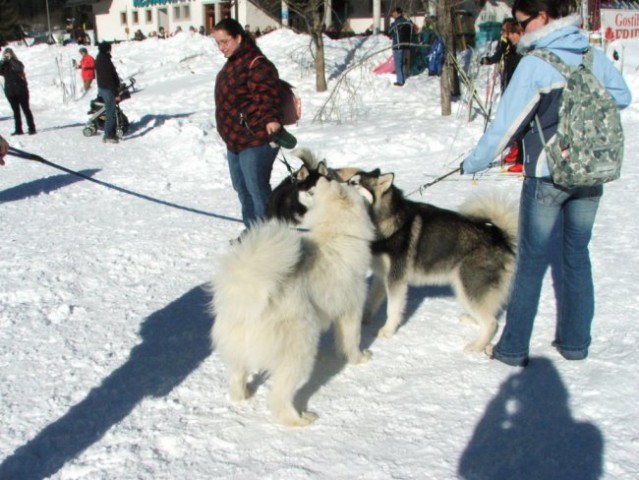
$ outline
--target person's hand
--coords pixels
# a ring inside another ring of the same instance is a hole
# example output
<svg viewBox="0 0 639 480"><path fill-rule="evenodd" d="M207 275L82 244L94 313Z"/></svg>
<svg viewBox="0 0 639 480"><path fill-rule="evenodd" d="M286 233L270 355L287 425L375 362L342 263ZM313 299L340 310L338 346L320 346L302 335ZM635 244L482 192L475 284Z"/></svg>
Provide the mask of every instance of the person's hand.
<svg viewBox="0 0 639 480"><path fill-rule="evenodd" d="M282 125L278 122L269 122L266 126L266 130L269 135L270 135L278 131L282 128Z"/></svg>
<svg viewBox="0 0 639 480"><path fill-rule="evenodd" d="M8 144L4 139L4 138L0 136L0 165L5 165L4 158L5 156L8 152L9 145Z"/></svg>

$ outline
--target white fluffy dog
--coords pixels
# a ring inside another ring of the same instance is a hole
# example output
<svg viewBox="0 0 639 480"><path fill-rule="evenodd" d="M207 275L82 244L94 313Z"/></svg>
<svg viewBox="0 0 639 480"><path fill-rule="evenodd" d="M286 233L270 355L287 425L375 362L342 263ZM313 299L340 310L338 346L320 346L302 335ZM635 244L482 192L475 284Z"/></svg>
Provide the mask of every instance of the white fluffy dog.
<svg viewBox="0 0 639 480"><path fill-rule="evenodd" d="M215 347L230 371L230 396L233 401L246 399L250 394L246 384L252 372L265 372L270 375L271 387L270 402L273 415L284 425L304 426L313 422L318 416L311 412L298 412L293 403L297 390L307 382L313 370L321 333L334 325L337 346L351 364L367 361L371 353L360 350L361 322L367 287L366 276L371 259L369 244L374 239L374 227L370 219L364 199L352 188L321 177L313 189L300 193L300 199L309 209L304 222L310 231L302 233L277 220L256 224L243 236L242 241L223 257L212 284L213 295L212 312L215 317L212 336Z"/></svg>

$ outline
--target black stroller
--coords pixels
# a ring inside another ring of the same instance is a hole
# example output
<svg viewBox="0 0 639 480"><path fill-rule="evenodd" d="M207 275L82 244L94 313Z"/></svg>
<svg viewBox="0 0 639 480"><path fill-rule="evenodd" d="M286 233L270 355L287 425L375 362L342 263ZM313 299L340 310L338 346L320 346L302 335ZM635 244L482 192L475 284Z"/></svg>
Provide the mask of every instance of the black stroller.
<svg viewBox="0 0 639 480"><path fill-rule="evenodd" d="M106 118L106 111L103 99L98 95L90 104L90 109L88 113L90 117L83 130L83 134L86 138L92 136L100 130L104 130ZM120 139L127 133L129 126L129 120L119 107L119 102L116 103L116 138ZM129 78L129 84L122 82L119 89L118 94L120 101L127 99L131 97L131 91L134 91L135 78Z"/></svg>

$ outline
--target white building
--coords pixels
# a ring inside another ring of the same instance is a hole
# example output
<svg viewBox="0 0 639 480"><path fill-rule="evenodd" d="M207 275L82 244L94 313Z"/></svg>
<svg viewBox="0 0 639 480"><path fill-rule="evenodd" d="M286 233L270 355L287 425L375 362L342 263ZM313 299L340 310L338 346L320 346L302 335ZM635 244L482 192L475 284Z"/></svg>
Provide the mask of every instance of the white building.
<svg viewBox="0 0 639 480"><path fill-rule="evenodd" d="M133 38L138 29L146 36L159 31L161 26L168 35L174 33L180 28L187 32L191 26L198 30L202 26L208 34L219 20L226 17L236 18L242 25L250 25L252 30L256 28L263 30L269 26L274 28L279 25L280 19L272 16L249 0L238 0L232 3L220 0L98 0L92 4L95 21L96 36L98 41L128 40Z"/></svg>
<svg viewBox="0 0 639 480"><path fill-rule="evenodd" d="M173 33L179 28L185 31L192 27L199 29L203 27L208 34L218 21L227 17L235 18L243 25L249 25L252 31L258 28L262 31L268 27L274 28L288 24L288 14L285 0L236 0L232 1L224 0L68 0L67 3L91 5L95 16L95 28L98 41L126 40L134 38L135 31L139 30L146 36L163 28L169 34ZM388 28L391 10L395 3L391 0L327 0L325 20L326 27L336 24L338 28L346 28L355 33L362 33L367 30L382 31ZM477 13L474 0L461 0L455 7L467 11L474 17ZM425 15L435 13L420 10L413 12L406 12L417 25L421 27ZM424 3L416 1L415 5L423 9Z"/></svg>

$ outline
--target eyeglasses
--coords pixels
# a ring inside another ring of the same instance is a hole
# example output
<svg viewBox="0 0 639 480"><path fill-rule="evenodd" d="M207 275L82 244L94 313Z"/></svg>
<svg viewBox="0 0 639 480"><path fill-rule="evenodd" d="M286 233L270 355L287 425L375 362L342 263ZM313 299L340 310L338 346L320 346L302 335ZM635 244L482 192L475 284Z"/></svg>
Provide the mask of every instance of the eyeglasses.
<svg viewBox="0 0 639 480"><path fill-rule="evenodd" d="M523 31L525 31L529 23L535 19L539 16L539 13L536 14L531 16L525 20L522 21L520 20L517 21Z"/></svg>

